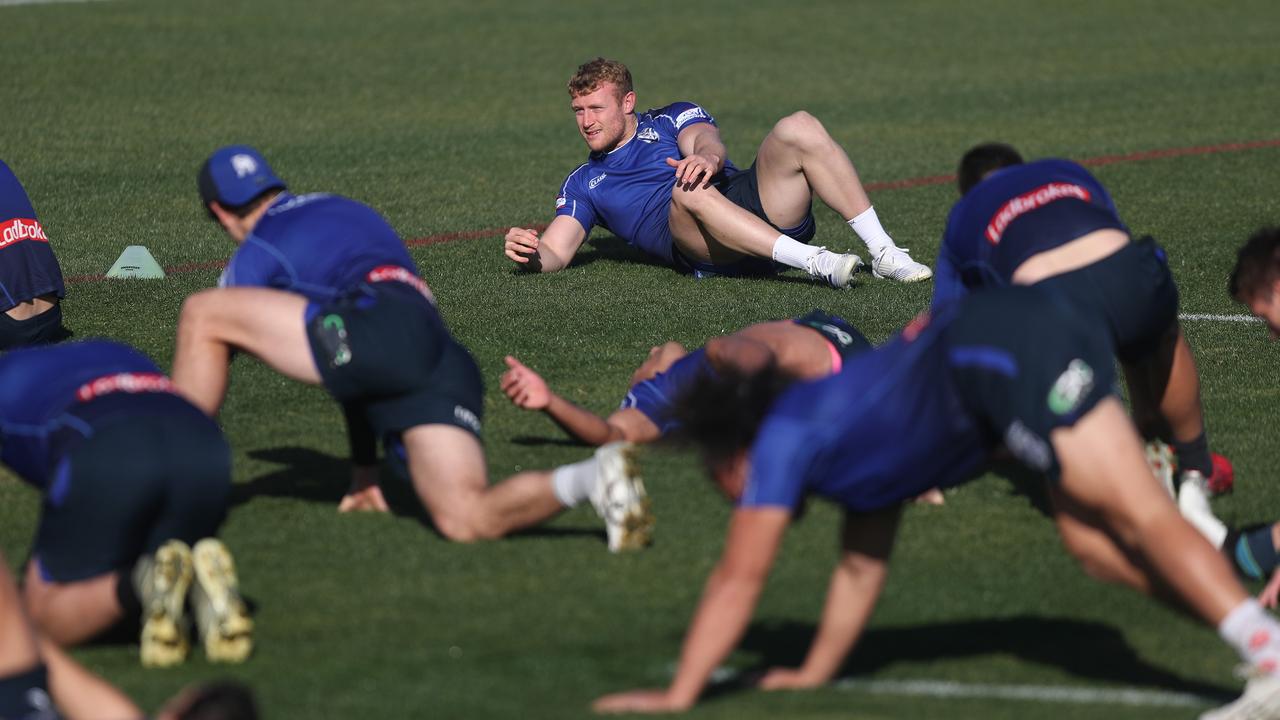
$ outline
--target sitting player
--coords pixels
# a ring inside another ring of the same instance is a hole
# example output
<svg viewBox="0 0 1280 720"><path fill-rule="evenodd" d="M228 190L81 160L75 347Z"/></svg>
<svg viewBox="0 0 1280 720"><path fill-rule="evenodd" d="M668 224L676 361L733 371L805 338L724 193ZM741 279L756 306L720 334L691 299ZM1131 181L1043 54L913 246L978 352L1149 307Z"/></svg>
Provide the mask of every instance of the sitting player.
<svg viewBox="0 0 1280 720"><path fill-rule="evenodd" d="M43 635L63 646L81 643L129 617L142 617L141 660L147 666L168 666L184 660L190 647L185 633L188 592L207 655L214 661L242 662L252 646L252 622L240 597L232 558L223 544L213 537L225 516L230 488L230 451L217 425L177 393L173 385L146 356L126 346L106 340L11 351L0 357L0 461L43 494L43 510L24 584L26 608Z"/></svg>
<svg viewBox="0 0 1280 720"><path fill-rule="evenodd" d="M4 162L0 160L0 350L58 342L69 336L62 324L60 301L65 293L61 271L46 234L24 189L14 174Z"/></svg>
<svg viewBox="0 0 1280 720"><path fill-rule="evenodd" d="M1066 546L1092 575L1165 598L1214 627L1255 671L1243 698L1211 716L1217 718L1280 718L1280 624L1246 594L1224 558L1185 520L1147 468L1140 439L1114 390L1110 339L1053 294L1030 288L1008 288L976 294L909 325L898 338L854 359L840 375L789 387L766 346L733 337L712 340L741 346L731 353L743 370L693 384L680 414L686 433L702 448L715 483L736 503L720 562L712 573L686 637L676 675L668 688L611 695L595 702L599 712L663 712L686 709L696 702L711 674L742 637L792 517L807 494L822 496L844 509L843 555L835 568L819 630L801 669L772 671L761 680L765 688L812 687L831 680L862 631L884 584L902 502L927 488L954 486L977 476L1000 446L1027 468L1045 475L1057 526Z"/></svg>
<svg viewBox="0 0 1280 720"><path fill-rule="evenodd" d="M238 246L217 288L194 294L183 304L173 371L175 385L206 414L216 415L224 399L233 349L252 354L288 377L324 388L345 410L352 450L353 478L340 510L387 510L378 482L377 439L406 463L414 489L437 529L448 539L465 542L494 538L543 521L565 508L541 478L521 475L490 487L480 437L483 388L479 371L469 352L450 335L409 253L393 229L371 208L341 196L322 194L292 195L256 149L233 145L214 152L199 172L198 185L205 207ZM646 544L651 521L641 486L619 472L593 477L570 502L591 501L606 522L611 550Z"/></svg>
<svg viewBox="0 0 1280 720"><path fill-rule="evenodd" d="M543 411L572 437L589 445L599 446L618 441L645 443L654 441L667 433L674 422L672 403L687 385L708 369L719 364L723 359L707 357L705 349L697 349L691 353L678 343L669 342L652 348L647 359L633 374L630 390L617 411L603 418L570 402L551 390L539 375L509 355L506 360L510 368L501 378L501 388L512 402L523 409ZM758 323L733 333L764 344L773 350L781 370L798 378L813 379L839 372L845 359L870 348L870 344L860 332L843 319L820 310L795 319Z"/></svg>
<svg viewBox="0 0 1280 720"><path fill-rule="evenodd" d="M817 232L811 206L815 193L845 220L870 250L874 275L910 283L932 277L928 267L911 259L885 232L849 158L816 118L802 110L780 120L763 140L753 166L742 172L731 163L714 120L702 107L683 101L637 114L631 74L621 62L597 58L580 66L567 85L579 132L591 152L586 162L569 175L556 198L554 218L542 234L530 228L511 228L505 238L504 254L527 271L554 272L566 267L596 224L663 262L697 277L771 273L778 264L798 268L836 287L846 287L863 263L857 255L833 253L807 244Z"/></svg>

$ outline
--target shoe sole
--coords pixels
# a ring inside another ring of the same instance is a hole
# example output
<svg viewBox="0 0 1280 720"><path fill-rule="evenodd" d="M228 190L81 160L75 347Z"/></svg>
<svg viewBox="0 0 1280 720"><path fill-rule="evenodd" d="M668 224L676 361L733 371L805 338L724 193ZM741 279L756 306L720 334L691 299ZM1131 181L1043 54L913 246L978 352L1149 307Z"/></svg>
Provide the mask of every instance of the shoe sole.
<svg viewBox="0 0 1280 720"><path fill-rule="evenodd" d="M632 501L628 503L624 515L615 523L620 532L616 538L610 537L610 551L615 553L642 549L652 544L652 534L656 521L651 510L651 503L641 479L638 475L638 464L635 459L635 446L628 444L618 450L622 464L622 478L616 482L625 482Z"/></svg>
<svg viewBox="0 0 1280 720"><path fill-rule="evenodd" d="M900 279L882 274L873 267L872 272L873 277L884 280L885 279L905 283L913 283L927 280L933 277L932 271L928 271L904 278Z"/></svg>
<svg viewBox="0 0 1280 720"><path fill-rule="evenodd" d="M213 612L213 618L209 628L200 628L207 658L212 662L239 663L249 658L253 648L253 622L239 593L233 557L223 543L213 538L207 538L197 543L193 551L194 575Z"/></svg>
<svg viewBox="0 0 1280 720"><path fill-rule="evenodd" d="M848 259L842 262L850 267L843 267L828 280L829 284L835 288L842 289L850 287L854 285L856 275L865 265L859 256L851 254L847 254Z"/></svg>
<svg viewBox="0 0 1280 720"><path fill-rule="evenodd" d="M1232 703L1209 711L1199 716L1201 720L1257 720L1280 719L1280 683L1273 679L1262 684L1255 680L1248 684L1243 695Z"/></svg>
<svg viewBox="0 0 1280 720"><path fill-rule="evenodd" d="M187 592L193 579L193 563L190 549L183 542L174 540L167 543L157 550L154 557L155 564L153 581L163 586L152 600L144 620L140 638L140 658L143 666L153 668L170 667L185 661L190 649L190 643L187 637L183 610Z"/></svg>

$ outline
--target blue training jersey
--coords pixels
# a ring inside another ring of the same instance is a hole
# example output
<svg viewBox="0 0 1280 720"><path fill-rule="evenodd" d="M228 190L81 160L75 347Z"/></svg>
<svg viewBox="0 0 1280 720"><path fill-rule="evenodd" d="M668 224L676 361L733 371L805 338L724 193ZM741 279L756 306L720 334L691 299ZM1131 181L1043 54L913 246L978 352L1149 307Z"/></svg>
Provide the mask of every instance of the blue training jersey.
<svg viewBox="0 0 1280 720"><path fill-rule="evenodd" d="M637 114L637 127L634 137L609 153L590 153L588 160L568 175L555 202L555 214L571 216L589 233L593 226L600 226L632 245L668 263L672 262L672 239L668 223L668 210L675 181L674 170L666 162L667 158L682 159L677 141L679 133L685 128L701 123L715 124L714 118L701 107L690 102L679 102ZM726 157L722 174L728 176L736 174L738 170Z"/></svg>
<svg viewBox="0 0 1280 720"><path fill-rule="evenodd" d="M124 344L105 340L91 340L44 347L16 350L0 355L0 460L29 484L44 490L56 462L54 437L63 430L86 437L92 434L92 427L71 411L87 402L114 394L164 393L171 396L173 403L198 411L176 395L171 382L146 355Z"/></svg>
<svg viewBox="0 0 1280 720"><path fill-rule="evenodd" d="M933 308L964 296L971 288L1007 286L1015 270L1032 255L1057 247L1099 229L1112 228L1127 232L1107 191L1084 167L1070 160L1045 159L998 170L974 187L954 205L950 213L935 269Z"/></svg>
<svg viewBox="0 0 1280 720"><path fill-rule="evenodd" d="M921 327L919 321L880 348L852 357L838 375L792 387L772 407L750 452L750 469L739 507L782 507L795 510L805 495L815 494L858 513L886 508L935 487L949 487L965 482L984 466L990 447L988 438L963 408L950 371L944 335L952 314L946 312Z"/></svg>
<svg viewBox="0 0 1280 720"><path fill-rule="evenodd" d="M693 384L699 376L705 376L715 371L706 358L704 348L698 348L673 363L667 370L633 386L620 405L620 409L636 408L653 422L664 436L679 426L674 416L674 405L683 390Z"/></svg>
<svg viewBox="0 0 1280 720"><path fill-rule="evenodd" d="M65 294L62 273L47 236L23 187L8 166L0 159L0 313L11 309L19 303L52 293L61 299Z"/></svg>
<svg viewBox="0 0 1280 720"><path fill-rule="evenodd" d="M226 287L266 287L296 292L315 302L331 300L364 280L371 269L388 265L402 267L417 277L416 266L399 236L378 213L366 205L341 196L325 194L294 195L282 192L273 202L232 257L219 283Z"/></svg>

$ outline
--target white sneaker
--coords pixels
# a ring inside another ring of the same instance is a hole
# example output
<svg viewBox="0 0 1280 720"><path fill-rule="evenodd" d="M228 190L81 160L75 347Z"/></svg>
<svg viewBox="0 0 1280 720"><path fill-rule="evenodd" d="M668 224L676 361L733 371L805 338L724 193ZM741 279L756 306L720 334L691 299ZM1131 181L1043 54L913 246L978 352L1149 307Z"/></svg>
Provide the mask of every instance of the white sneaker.
<svg viewBox="0 0 1280 720"><path fill-rule="evenodd" d="M1175 461L1173 449L1166 443L1156 438L1146 443L1145 450L1147 462L1155 478L1160 481L1171 498L1176 498L1174 483L1174 467Z"/></svg>
<svg viewBox="0 0 1280 720"><path fill-rule="evenodd" d="M616 553L625 550L638 550L650 544L654 520L642 481L638 474L634 460L635 446L628 442L614 442L601 447L594 453L598 466L596 483L590 493L590 501L606 525L609 551Z"/></svg>
<svg viewBox="0 0 1280 720"><path fill-rule="evenodd" d="M1183 517L1208 539L1215 548L1221 548L1229 532L1227 527L1213 512L1208 499L1208 481L1199 471L1187 470L1180 475L1176 502Z"/></svg>
<svg viewBox="0 0 1280 720"><path fill-rule="evenodd" d="M929 267L910 258L908 249L888 245L877 254L872 263L872 273L874 277L881 279L889 279L905 283L917 282L931 278L933 274Z"/></svg>
<svg viewBox="0 0 1280 720"><path fill-rule="evenodd" d="M1200 715L1200 720L1280 720L1280 678L1272 674L1252 676L1248 681L1242 695L1233 702Z"/></svg>
<svg viewBox="0 0 1280 720"><path fill-rule="evenodd" d="M854 276L864 265L860 257L852 253L844 254L833 253L823 248L819 248L819 252L812 256L807 263L806 269L811 276L823 279L835 288L845 288L852 284Z"/></svg>

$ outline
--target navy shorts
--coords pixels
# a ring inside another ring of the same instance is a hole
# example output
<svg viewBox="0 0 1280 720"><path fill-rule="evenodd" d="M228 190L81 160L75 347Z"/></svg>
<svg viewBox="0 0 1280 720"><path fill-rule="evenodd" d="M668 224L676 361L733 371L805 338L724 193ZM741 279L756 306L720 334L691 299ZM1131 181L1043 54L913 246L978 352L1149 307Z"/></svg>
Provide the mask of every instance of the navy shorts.
<svg viewBox="0 0 1280 720"><path fill-rule="evenodd" d="M1105 398L1114 394L1115 376L1112 345L1109 337L1090 319L1077 313L1065 300L1036 288L1014 287L977 293L965 299L961 314L946 331L948 364L963 407L989 432L991 444L1002 443L1023 464L1056 480L1061 469L1049 439L1051 431L1072 425Z"/></svg>
<svg viewBox="0 0 1280 720"><path fill-rule="evenodd" d="M48 720L60 720L64 716L59 714L49 694L48 687L48 674L44 665L38 665L32 669L8 676L0 677L0 720L25 720L29 719Z"/></svg>
<svg viewBox="0 0 1280 720"><path fill-rule="evenodd" d="M1179 300L1178 291L1168 267L1165 252L1151 237L1145 237L1088 266L1046 279L1035 286L1064 296L1082 314L1090 317L1108 332L1116 349L1116 355L1122 362L1132 363L1146 358L1158 349L1163 338L1176 327Z"/></svg>
<svg viewBox="0 0 1280 720"><path fill-rule="evenodd" d="M756 166L754 162L749 168L718 181L714 186L731 202L763 220L779 232L803 243L811 242L816 233L816 223L811 206L804 219L799 225L789 228L780 228L769 219L764 209L760 198ZM677 269L690 273L699 278L722 276L727 277L748 277L774 274L780 266L770 258L749 257L730 263L720 264L696 261L685 257L673 244L672 251L673 261Z"/></svg>
<svg viewBox="0 0 1280 720"><path fill-rule="evenodd" d="M132 567L138 557L151 552L172 538L190 543L215 534L226 514L231 483L231 459L229 447L216 423L180 397L167 393L115 393L92 400L70 411L93 431L88 437L67 431L53 437L56 465L46 492L32 555L44 579L55 582L73 582Z"/></svg>
<svg viewBox="0 0 1280 720"><path fill-rule="evenodd" d="M832 345L843 360L847 360L854 356L871 349L872 345L860 332L844 319L819 309L816 309L801 317L793 320L796 324L811 328L823 335Z"/></svg>
<svg viewBox="0 0 1280 720"><path fill-rule="evenodd" d="M402 282L361 283L346 295L328 303L308 305L307 330L312 352L326 390L340 403L363 409L378 437L394 436L417 425L443 424L456 426L480 436L484 386L478 367L468 351L451 336L434 306L410 285Z"/></svg>
<svg viewBox="0 0 1280 720"><path fill-rule="evenodd" d="M70 337L71 333L63 327L61 306L59 302L48 310L40 314L24 320L16 320L4 313L0 313L0 352L23 347L29 347L57 343Z"/></svg>

